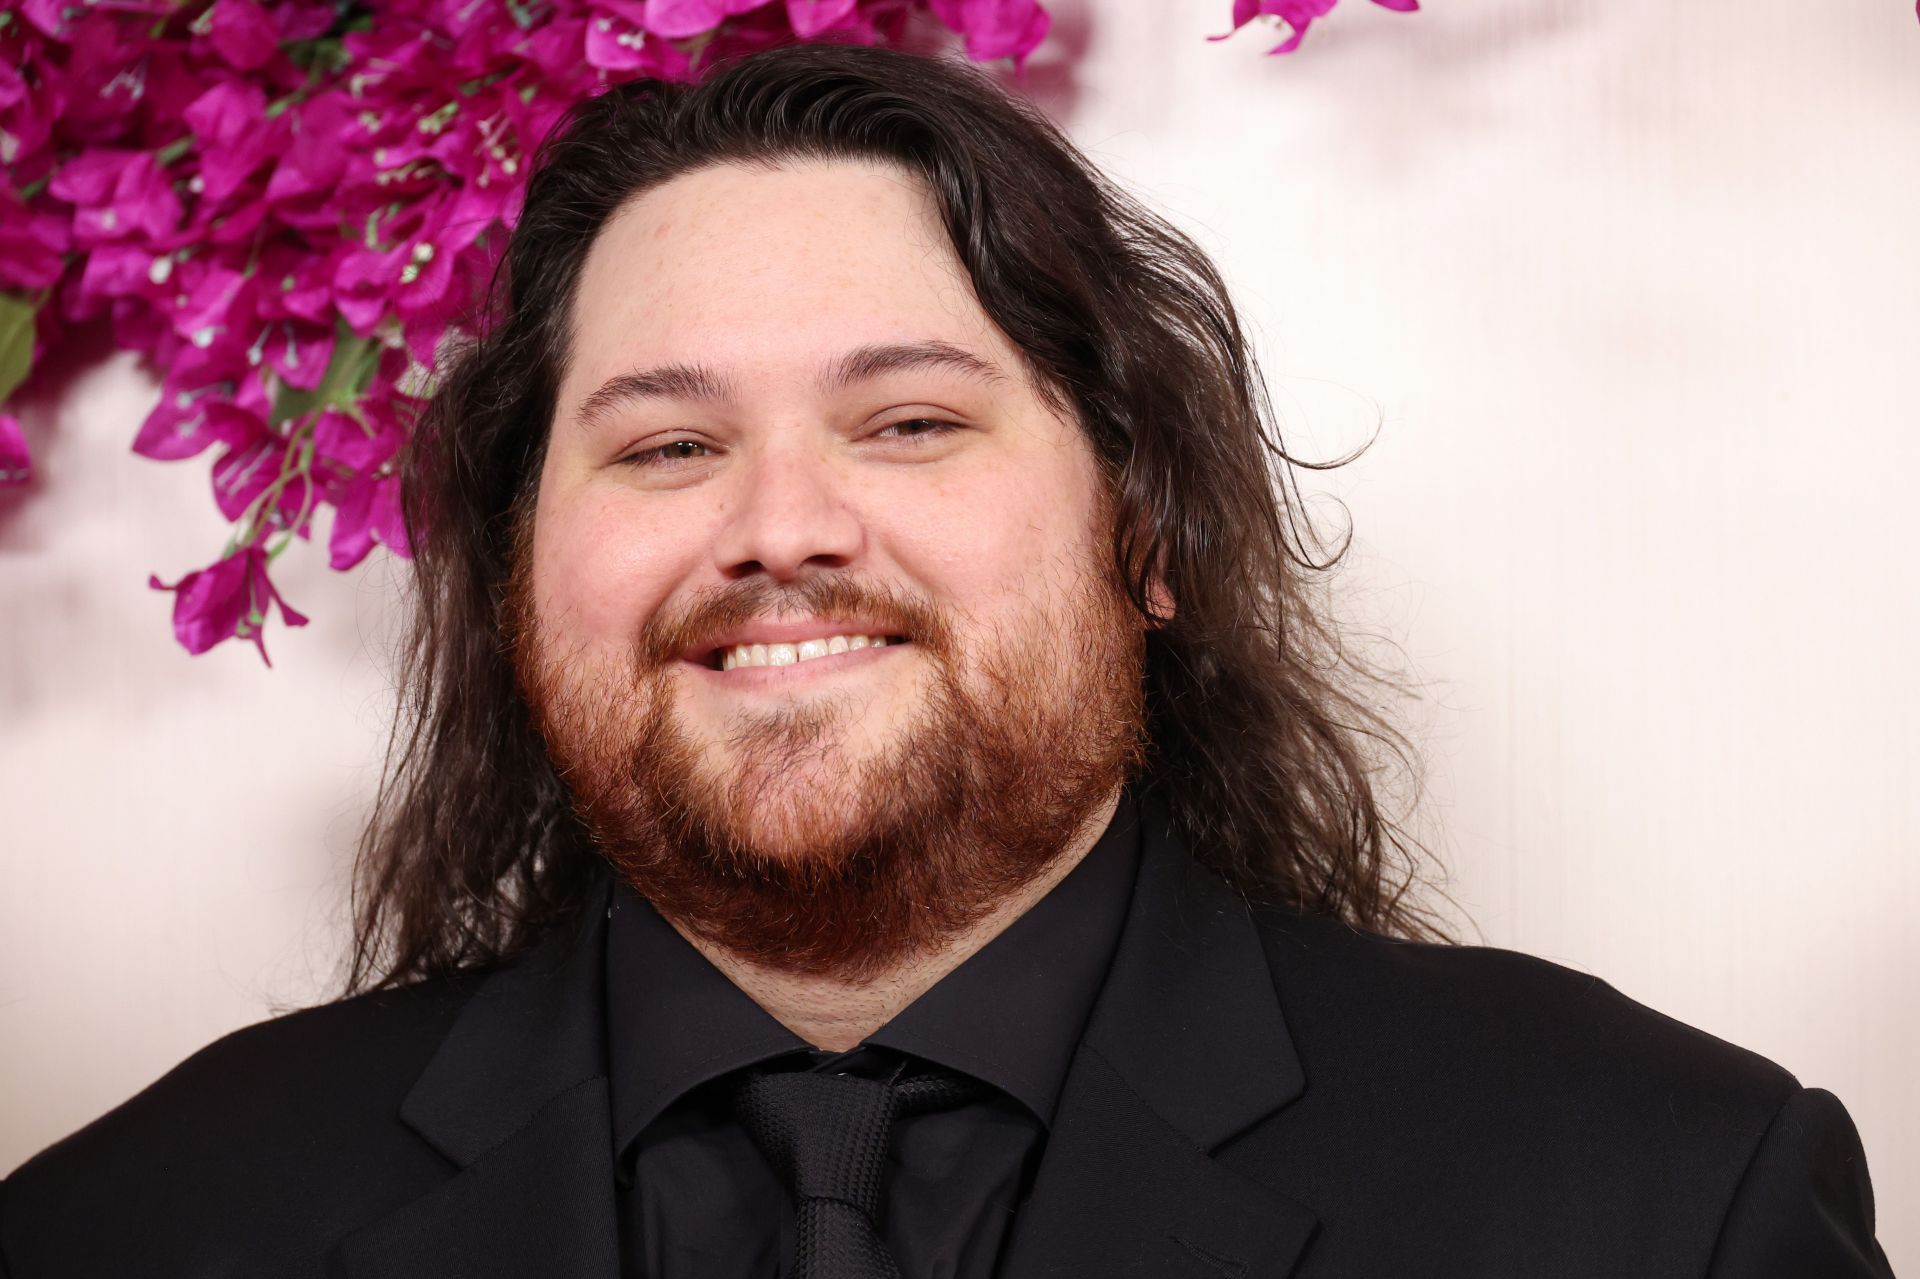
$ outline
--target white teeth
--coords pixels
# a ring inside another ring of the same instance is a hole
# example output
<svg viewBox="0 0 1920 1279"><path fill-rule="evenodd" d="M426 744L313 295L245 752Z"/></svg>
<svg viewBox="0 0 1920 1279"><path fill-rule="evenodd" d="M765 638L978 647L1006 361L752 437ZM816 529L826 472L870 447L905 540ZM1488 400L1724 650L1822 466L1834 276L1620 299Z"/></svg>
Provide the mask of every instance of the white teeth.
<svg viewBox="0 0 1920 1279"><path fill-rule="evenodd" d="M795 643L755 644L734 645L722 651L720 669L731 670L742 667L791 665L821 657L885 645L889 642L885 636L836 635Z"/></svg>

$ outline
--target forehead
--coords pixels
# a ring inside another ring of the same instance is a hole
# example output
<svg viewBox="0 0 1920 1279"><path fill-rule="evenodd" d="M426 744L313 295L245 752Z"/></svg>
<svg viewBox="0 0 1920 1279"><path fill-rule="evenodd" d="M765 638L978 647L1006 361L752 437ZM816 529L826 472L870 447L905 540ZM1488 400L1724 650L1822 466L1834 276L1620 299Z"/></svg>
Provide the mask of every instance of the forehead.
<svg viewBox="0 0 1920 1279"><path fill-rule="evenodd" d="M685 174L642 194L611 218L590 249L575 298L569 382L578 385L634 365L681 361L763 372L814 367L821 358L866 343L947 341L1012 368L1018 357L981 308L943 227L935 203L917 175L878 161L797 161L773 167L722 164Z"/></svg>

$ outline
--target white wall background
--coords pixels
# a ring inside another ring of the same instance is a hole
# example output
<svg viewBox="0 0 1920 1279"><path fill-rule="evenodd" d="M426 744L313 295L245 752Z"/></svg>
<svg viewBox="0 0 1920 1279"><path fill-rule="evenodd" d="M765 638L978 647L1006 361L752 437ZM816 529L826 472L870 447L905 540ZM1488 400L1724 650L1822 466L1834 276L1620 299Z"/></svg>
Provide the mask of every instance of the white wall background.
<svg viewBox="0 0 1920 1279"><path fill-rule="evenodd" d="M1057 4L1058 40L1034 62L1030 84L1089 151L1213 250L1254 323L1291 445L1330 458L1384 429L1362 461L1315 484L1346 502L1359 536L1346 584L1357 613L1400 646L1430 695L1412 721L1429 757L1428 823L1453 870L1452 892L1486 939L1595 972L1646 1004L1765 1054L1844 1099L1862 1130L1895 1268L1920 1264L1920 945L1907 921L1920 911L1920 670L1914 496L1920 440L1911 376L1920 327L1920 25L1905 0L1478 0L1436 0L1414 17L1349 0L1290 58L1266 58L1260 30L1214 45L1227 2ZM218 1034L324 992L340 950L344 864L374 782L390 697L385 662L394 570L381 561L341 578L311 553L280 576L313 626L270 636L276 671L236 644L194 660L171 645L165 597L143 583L199 565L223 539L199 463L163 467L126 452L152 386L117 357L29 422L45 482L0 505L0 1169L103 1111Z"/></svg>

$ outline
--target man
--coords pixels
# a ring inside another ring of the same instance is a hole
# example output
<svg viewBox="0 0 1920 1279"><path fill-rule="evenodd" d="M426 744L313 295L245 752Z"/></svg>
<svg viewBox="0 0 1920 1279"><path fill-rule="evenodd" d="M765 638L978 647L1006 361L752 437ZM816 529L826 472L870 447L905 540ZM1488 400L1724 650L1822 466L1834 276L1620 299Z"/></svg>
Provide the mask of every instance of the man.
<svg viewBox="0 0 1920 1279"><path fill-rule="evenodd" d="M408 465L419 593L396 765L364 847L353 998L234 1034L12 1175L0 1200L0 1250L12 1275L561 1276L1885 1276L1861 1146L1840 1103L1765 1061L1637 1006L1597 980L1508 952L1442 945L1401 894L1400 846L1370 792L1366 706L1336 678L1288 503L1274 491L1257 373L1222 286L1199 250L1105 183L1055 131L962 68L871 49L805 47L747 57L694 88L644 84L582 104L540 159L491 324L446 375Z"/></svg>

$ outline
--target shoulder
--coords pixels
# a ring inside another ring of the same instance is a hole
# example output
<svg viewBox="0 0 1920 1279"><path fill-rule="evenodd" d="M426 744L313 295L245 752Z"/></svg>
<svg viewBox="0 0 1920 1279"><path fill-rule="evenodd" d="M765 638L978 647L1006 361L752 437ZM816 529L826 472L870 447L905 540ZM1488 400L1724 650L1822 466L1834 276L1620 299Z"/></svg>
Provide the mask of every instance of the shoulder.
<svg viewBox="0 0 1920 1279"><path fill-rule="evenodd" d="M0 1254L17 1274L89 1272L78 1258L139 1255L193 1262L207 1238L233 1239L236 1219L263 1240L299 1235L320 1221L350 1219L363 1202L369 1212L424 1183L435 1158L397 1121L401 1103L474 987L461 978L378 992L279 1017L232 1033L199 1051L125 1103L29 1160L0 1183Z"/></svg>
<svg viewBox="0 0 1920 1279"><path fill-rule="evenodd" d="M1517 952L1489 947L1414 943L1365 934L1334 921L1255 910L1282 1008L1306 1081L1304 1095L1284 1116L1292 1136L1329 1150L1324 1173L1349 1196L1381 1181L1380 1165L1360 1156L1344 1168L1342 1151L1395 1151L1425 1188L1405 1193L1425 1211L1476 1219L1497 1203L1503 1212L1601 1226L1606 1220L1651 1223L1644 1232L1688 1240L1704 1262L1717 1223L1777 1115L1802 1089L1791 1073L1765 1058L1640 1004L1593 975Z"/></svg>
<svg viewBox="0 0 1920 1279"><path fill-rule="evenodd" d="M1640 1095L1651 1087L1676 1100L1691 1088L1712 1096L1721 1107L1736 1104L1761 1127L1800 1084L1787 1070L1763 1057L1637 1002L1598 976L1516 951L1485 946L1420 943L1375 936L1333 920L1258 910L1254 911L1285 1010L1309 1055L1316 1041L1337 1058L1392 1056L1408 1069L1554 1087L1561 1096Z"/></svg>
<svg viewBox="0 0 1920 1279"><path fill-rule="evenodd" d="M1791 1074L1765 1058L1626 997L1600 977L1528 954L1477 945L1442 945L1382 937L1326 918L1255 912L1279 986L1300 1017L1315 1022L1363 1007L1377 1013L1377 1032L1401 1035L1428 1030L1428 1053L1469 1052L1481 1063L1519 1056L1541 1069L1556 1062L1598 1074L1616 1071L1709 1075L1780 1102L1799 1086ZM1358 1034L1366 1031L1354 1018L1341 1018Z"/></svg>
<svg viewBox="0 0 1920 1279"><path fill-rule="evenodd" d="M1486 1273L1567 1273L1565 1243L1579 1238L1585 1274L1888 1275L1873 1235L1873 1200L1859 1137L1840 1102L1766 1058L1634 1001L1597 976L1507 949L1392 941L1328 920L1255 908L1254 914L1306 1087L1254 1143L1248 1155L1280 1162L1288 1151L1312 1149L1307 1197L1323 1206L1328 1232L1390 1250L1476 1231L1475 1240L1498 1240L1508 1263ZM1355 1216L1374 1201L1397 1205L1391 1222Z"/></svg>

